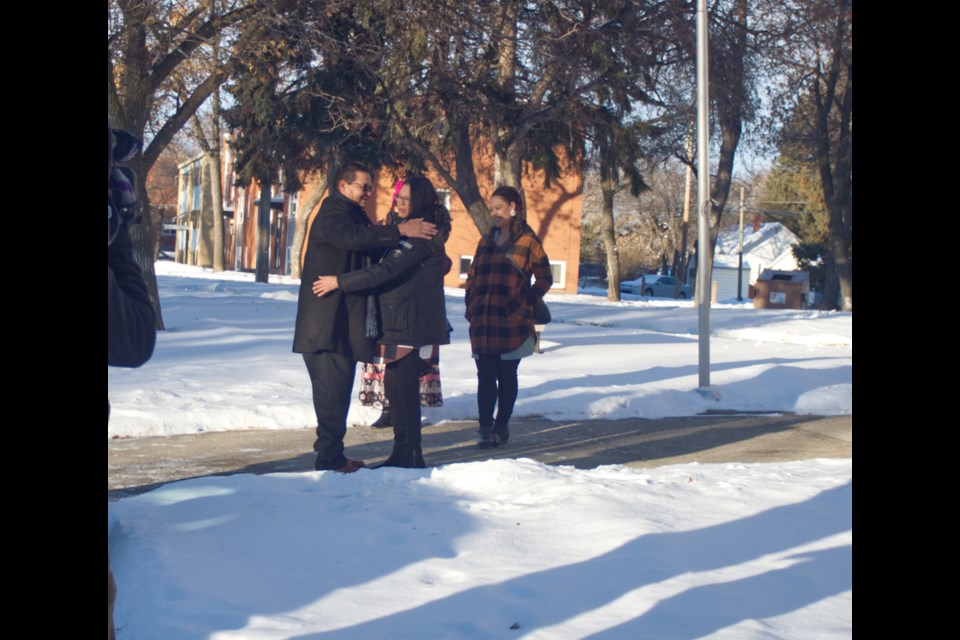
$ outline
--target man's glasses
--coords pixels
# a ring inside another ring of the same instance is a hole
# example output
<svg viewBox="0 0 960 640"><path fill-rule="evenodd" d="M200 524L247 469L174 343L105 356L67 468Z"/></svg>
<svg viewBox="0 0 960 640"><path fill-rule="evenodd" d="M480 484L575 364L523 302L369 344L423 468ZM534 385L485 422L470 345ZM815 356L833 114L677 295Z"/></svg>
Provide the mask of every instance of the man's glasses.
<svg viewBox="0 0 960 640"><path fill-rule="evenodd" d="M371 193L374 189L373 185L369 184L362 183L356 182L352 182L348 184L359 186L362 188L365 193Z"/></svg>

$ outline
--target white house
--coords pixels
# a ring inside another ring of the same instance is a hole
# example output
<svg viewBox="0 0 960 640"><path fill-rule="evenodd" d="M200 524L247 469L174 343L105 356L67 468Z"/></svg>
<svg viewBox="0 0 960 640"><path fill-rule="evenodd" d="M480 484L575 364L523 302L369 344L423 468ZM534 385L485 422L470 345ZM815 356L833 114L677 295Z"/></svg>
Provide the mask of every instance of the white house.
<svg viewBox="0 0 960 640"><path fill-rule="evenodd" d="M754 284L764 269L774 269L784 271L791 271L799 268L792 252L792 245L800 243L799 237L779 222L763 223L758 230L754 231L752 226L744 229L743 246L743 263L742 267L740 297L744 300L748 299L749 285ZM718 236L713 262L712 281L716 283L718 302L736 301L738 295L737 291L739 267L740 235L739 227L733 226Z"/></svg>

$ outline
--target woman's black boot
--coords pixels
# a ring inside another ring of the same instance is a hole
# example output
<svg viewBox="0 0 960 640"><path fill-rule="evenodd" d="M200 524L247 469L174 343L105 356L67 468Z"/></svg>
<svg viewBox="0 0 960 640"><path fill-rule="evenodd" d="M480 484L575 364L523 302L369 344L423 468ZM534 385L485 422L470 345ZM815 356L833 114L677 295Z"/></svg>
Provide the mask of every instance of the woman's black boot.
<svg viewBox="0 0 960 640"><path fill-rule="evenodd" d="M375 468L389 467L400 468L426 468L425 462L420 448L412 448L400 445L395 445L391 455L382 463Z"/></svg>
<svg viewBox="0 0 960 640"><path fill-rule="evenodd" d="M481 425L479 427L477 443L480 449L485 449L497 446L497 443L493 435L493 428L489 425Z"/></svg>
<svg viewBox="0 0 960 640"><path fill-rule="evenodd" d="M427 468L422 454L422 449L417 448L411 450L411 464L410 468L415 468L420 469Z"/></svg>
<svg viewBox="0 0 960 640"><path fill-rule="evenodd" d="M390 411L389 407L384 407L379 418L375 422L370 425L373 428L387 428L392 426L391 421Z"/></svg>
<svg viewBox="0 0 960 640"><path fill-rule="evenodd" d="M384 467L397 467L401 468L409 466L405 463L409 457L409 450L401 445L394 443L393 449L389 457L382 463L374 468L377 469Z"/></svg>

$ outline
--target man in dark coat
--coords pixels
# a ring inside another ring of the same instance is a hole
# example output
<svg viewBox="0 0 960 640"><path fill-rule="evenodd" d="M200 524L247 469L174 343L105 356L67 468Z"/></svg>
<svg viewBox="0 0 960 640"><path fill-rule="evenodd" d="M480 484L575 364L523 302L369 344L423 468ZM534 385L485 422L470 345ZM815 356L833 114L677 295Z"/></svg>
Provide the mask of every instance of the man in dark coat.
<svg viewBox="0 0 960 640"><path fill-rule="evenodd" d="M429 239L436 233L436 226L419 218L396 225L373 226L364 211L373 187L371 171L359 163L348 163L338 172L329 196L324 200L311 226L301 276L293 351L302 354L311 379L313 400L318 423L314 448L317 454L315 469L351 473L364 466L361 460L350 460L345 456L343 444L357 361L371 362L373 357L376 335L367 329L368 295L350 295L338 290L322 297L313 293L312 286L317 276L350 272L364 267L369 260L369 251L395 247L402 237Z"/></svg>

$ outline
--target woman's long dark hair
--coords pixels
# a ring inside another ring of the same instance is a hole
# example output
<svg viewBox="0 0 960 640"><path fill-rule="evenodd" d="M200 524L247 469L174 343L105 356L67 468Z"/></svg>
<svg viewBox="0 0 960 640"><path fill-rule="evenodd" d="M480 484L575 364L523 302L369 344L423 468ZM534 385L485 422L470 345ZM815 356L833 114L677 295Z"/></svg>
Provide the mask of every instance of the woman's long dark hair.
<svg viewBox="0 0 960 640"><path fill-rule="evenodd" d="M424 218L432 213L439 199L435 189L430 181L425 177L418 175L408 177L405 181L405 185L410 186L410 213L408 218Z"/></svg>
<svg viewBox="0 0 960 640"><path fill-rule="evenodd" d="M436 191L430 180L420 175L414 175L407 178L404 183L410 187L410 212L408 219L420 218L436 224L438 232L437 237L441 242L445 242L451 228L451 221L449 212L440 202Z"/></svg>
<svg viewBox="0 0 960 640"><path fill-rule="evenodd" d="M498 196L510 203L515 204L515 209L516 215L512 218L510 228L510 234L515 235L521 231L526 225L526 211L524 205L523 199L519 191L513 187L504 185L496 188L491 197Z"/></svg>

